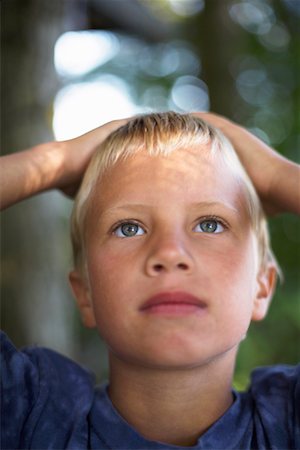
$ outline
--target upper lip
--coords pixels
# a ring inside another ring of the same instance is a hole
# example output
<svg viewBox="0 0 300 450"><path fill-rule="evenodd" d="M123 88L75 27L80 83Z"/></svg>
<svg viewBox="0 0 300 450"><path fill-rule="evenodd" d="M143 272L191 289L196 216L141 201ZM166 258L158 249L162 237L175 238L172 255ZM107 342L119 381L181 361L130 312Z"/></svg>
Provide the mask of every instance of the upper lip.
<svg viewBox="0 0 300 450"><path fill-rule="evenodd" d="M162 292L155 295L151 297L143 303L140 309L143 310L148 309L154 306L162 304L189 304L196 305L202 308L206 307L207 305L205 301L189 293L182 291L178 291L174 292Z"/></svg>

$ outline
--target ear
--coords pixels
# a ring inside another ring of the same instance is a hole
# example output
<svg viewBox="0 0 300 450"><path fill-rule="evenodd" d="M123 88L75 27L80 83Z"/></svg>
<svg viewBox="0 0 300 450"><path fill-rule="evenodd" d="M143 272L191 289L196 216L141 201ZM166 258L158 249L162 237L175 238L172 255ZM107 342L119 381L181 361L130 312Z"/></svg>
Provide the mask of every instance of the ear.
<svg viewBox="0 0 300 450"><path fill-rule="evenodd" d="M256 294L253 306L252 320L257 321L263 320L267 314L270 303L275 289L277 278L277 272L276 268L274 264L270 263L268 267L260 270L257 276L257 287Z"/></svg>
<svg viewBox="0 0 300 450"><path fill-rule="evenodd" d="M81 273L76 270L72 270L69 275L69 280L73 294L76 300L81 316L83 324L88 328L92 328L96 327L95 317L92 302L91 300L89 288L86 280Z"/></svg>

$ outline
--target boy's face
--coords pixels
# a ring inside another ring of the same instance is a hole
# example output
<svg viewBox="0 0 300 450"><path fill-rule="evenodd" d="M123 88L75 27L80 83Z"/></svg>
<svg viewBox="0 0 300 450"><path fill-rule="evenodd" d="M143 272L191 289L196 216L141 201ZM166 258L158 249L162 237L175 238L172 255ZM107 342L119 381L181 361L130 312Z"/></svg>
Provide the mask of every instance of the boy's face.
<svg viewBox="0 0 300 450"><path fill-rule="evenodd" d="M251 319L259 320L264 316L271 293L269 284L270 277L258 274L258 258L257 243L248 217L244 195L240 186L228 167L221 160L210 158L206 148L175 151L170 157L152 157L142 152L110 169L100 181L93 196L87 218L85 234L88 281L73 273L71 280L86 326L97 326L112 353L117 358L143 365L154 367L194 367L229 354L234 355L249 326Z"/></svg>

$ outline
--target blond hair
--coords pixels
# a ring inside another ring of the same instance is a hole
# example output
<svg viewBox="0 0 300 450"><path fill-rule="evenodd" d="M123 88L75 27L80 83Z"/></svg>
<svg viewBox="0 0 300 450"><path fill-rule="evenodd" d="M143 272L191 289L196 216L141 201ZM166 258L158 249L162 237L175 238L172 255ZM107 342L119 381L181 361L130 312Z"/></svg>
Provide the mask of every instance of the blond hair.
<svg viewBox="0 0 300 450"><path fill-rule="evenodd" d="M97 183L101 178L105 171L115 165L118 161L123 160L143 150L154 156L167 156L176 150L203 145L209 146L211 156L218 155L229 166L240 183L242 188L245 192L249 216L255 233L257 237L260 266L264 268L271 262L275 264L280 275L280 270L271 249L267 221L257 194L253 185L231 144L219 130L197 117L187 114L181 114L173 112L164 112L141 115L132 119L112 133L106 138L95 152L89 165L76 198L71 219L71 237L73 249L74 264L77 269L84 270L84 236L85 222L91 198Z"/></svg>

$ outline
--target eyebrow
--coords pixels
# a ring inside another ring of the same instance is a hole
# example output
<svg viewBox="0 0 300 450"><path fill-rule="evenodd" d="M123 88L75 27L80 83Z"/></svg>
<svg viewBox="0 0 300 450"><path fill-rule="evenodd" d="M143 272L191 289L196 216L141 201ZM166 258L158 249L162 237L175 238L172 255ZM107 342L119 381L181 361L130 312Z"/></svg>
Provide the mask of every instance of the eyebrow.
<svg viewBox="0 0 300 450"><path fill-rule="evenodd" d="M103 216L110 215L115 213L124 211L125 212L138 212L148 210L152 210L156 208L155 204L151 205L136 203L126 203L124 204L117 205L103 211L100 215L100 217ZM192 210L196 210L215 207L222 208L229 210L235 214L239 214L239 210L232 205L226 202L206 201L202 202L195 202L190 204L189 207Z"/></svg>

